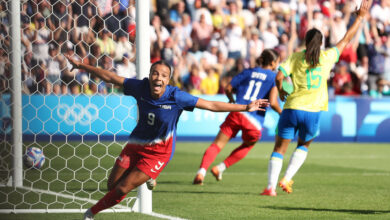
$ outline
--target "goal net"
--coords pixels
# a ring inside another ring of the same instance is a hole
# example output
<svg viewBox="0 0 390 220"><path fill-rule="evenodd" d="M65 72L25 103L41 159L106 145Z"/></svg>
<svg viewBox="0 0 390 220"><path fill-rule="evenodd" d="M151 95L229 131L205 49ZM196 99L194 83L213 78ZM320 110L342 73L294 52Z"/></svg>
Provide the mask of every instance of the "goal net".
<svg viewBox="0 0 390 220"><path fill-rule="evenodd" d="M107 193L107 180L116 158L124 146L128 136L137 123L137 107L135 99L123 95L121 89L93 77L83 70L73 70L64 55L72 57L85 63L112 71L124 77L136 77L135 26L135 4L124 5L115 1L96 0L90 1L80 0L34 1L0 1L2 11L0 23L0 154L0 213L83 212ZM149 206L151 211L151 195L144 184L138 192L131 192L125 200L106 212L119 212L142 211L142 204ZM43 151L46 161L40 169L22 167L22 154L30 147L38 147ZM21 129L17 131L19 121Z"/></svg>

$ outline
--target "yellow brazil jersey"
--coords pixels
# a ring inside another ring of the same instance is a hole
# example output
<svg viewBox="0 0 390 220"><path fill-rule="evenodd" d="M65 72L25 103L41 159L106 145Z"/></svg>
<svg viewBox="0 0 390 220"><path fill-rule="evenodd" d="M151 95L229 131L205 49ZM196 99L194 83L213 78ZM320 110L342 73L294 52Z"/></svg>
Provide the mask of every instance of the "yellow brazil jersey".
<svg viewBox="0 0 390 220"><path fill-rule="evenodd" d="M321 51L320 55L319 64L313 68L310 67L305 60L305 51L294 53L285 61L280 65L279 70L282 71L285 76L290 76L293 84L294 90L287 98L284 109L291 109L302 110L311 112L326 111L328 110L328 99L327 82L330 72L334 65L338 60L340 55L337 46L329 49Z"/></svg>

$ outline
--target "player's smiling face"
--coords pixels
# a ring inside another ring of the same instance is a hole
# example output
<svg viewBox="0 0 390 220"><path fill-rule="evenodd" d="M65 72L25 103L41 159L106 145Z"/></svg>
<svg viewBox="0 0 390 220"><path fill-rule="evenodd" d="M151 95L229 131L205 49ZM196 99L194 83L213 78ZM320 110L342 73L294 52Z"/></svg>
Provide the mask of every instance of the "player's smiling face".
<svg viewBox="0 0 390 220"><path fill-rule="evenodd" d="M149 76L149 82L151 91L151 95L154 99L158 99L159 98L164 94L166 87L169 83L170 79L170 68L162 64L157 64L152 70Z"/></svg>

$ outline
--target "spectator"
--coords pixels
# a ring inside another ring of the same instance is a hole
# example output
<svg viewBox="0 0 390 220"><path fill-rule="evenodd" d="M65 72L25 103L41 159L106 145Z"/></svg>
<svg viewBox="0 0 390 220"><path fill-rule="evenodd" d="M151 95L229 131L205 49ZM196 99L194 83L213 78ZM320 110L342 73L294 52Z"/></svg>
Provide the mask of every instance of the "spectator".
<svg viewBox="0 0 390 220"><path fill-rule="evenodd" d="M192 26L191 22L190 17L188 14L184 13L182 16L181 21L181 23L177 23L175 27L172 31L173 35L173 37L177 43L178 46L181 51L187 51L190 47L191 49L192 43L191 34L192 30Z"/></svg>
<svg viewBox="0 0 390 220"><path fill-rule="evenodd" d="M345 92L344 91L343 89L345 84L350 84L352 83L352 79L350 73L348 69L348 64L345 62L342 61L336 65L336 68L337 70L332 80L332 85L334 89L336 95L341 95Z"/></svg>
<svg viewBox="0 0 390 220"><path fill-rule="evenodd" d="M127 29L130 21L126 13L121 13L120 10L121 5L119 1L117 0L113 0L112 3L112 12L107 14L104 18L105 28L109 30L110 32L114 34L114 40L116 40L118 36L127 33Z"/></svg>
<svg viewBox="0 0 390 220"><path fill-rule="evenodd" d="M184 14L185 8L185 3L181 0L175 4L169 12L170 23L170 27L172 28L176 27L176 25L181 23L182 15Z"/></svg>
<svg viewBox="0 0 390 220"><path fill-rule="evenodd" d="M221 5L217 5L213 14L212 15L213 26L215 30L220 31L227 26L227 20L228 22L227 16L223 11L223 10Z"/></svg>
<svg viewBox="0 0 390 220"><path fill-rule="evenodd" d="M380 23L384 26L388 26L390 23L390 8L389 1L387 0L379 0L378 2L377 0L377 4L374 4L371 9L370 13L373 19L379 20L378 21L378 23ZM379 5L378 3L379 2Z"/></svg>
<svg viewBox="0 0 390 220"><path fill-rule="evenodd" d="M50 44L49 49L49 57L46 61L46 65L47 67L45 76L46 80L45 91L46 94L49 94L53 93L57 95L61 94L60 85L61 87L61 64L62 62L66 62L63 57L59 54L59 50L58 45L54 44Z"/></svg>
<svg viewBox="0 0 390 220"><path fill-rule="evenodd" d="M101 53L107 55L113 56L116 50L116 44L114 40L112 38L112 34L106 29L104 29L101 33L99 38L97 39L96 43L99 45Z"/></svg>
<svg viewBox="0 0 390 220"><path fill-rule="evenodd" d="M80 90L73 87L78 87L78 84L74 82L76 82L76 77L79 72L79 70L73 69L71 72L72 66L66 59L63 60L66 62L62 69L61 79L62 83L61 88L62 94L67 94L70 92L72 94L78 94ZM73 43L68 42L67 44L63 45L64 47L65 54L74 59L79 60L78 56L75 55L74 51L75 47L71 44ZM68 90L69 87L69 91Z"/></svg>
<svg viewBox="0 0 390 220"><path fill-rule="evenodd" d="M219 87L219 76L216 72L216 70L212 68L208 68L206 71L207 73L207 77L204 78L201 82L200 88L202 93L203 94L210 95L214 95L218 93Z"/></svg>
<svg viewBox="0 0 390 220"><path fill-rule="evenodd" d="M136 68L135 64L129 61L129 55L126 53L125 53L121 61L116 67L116 71L117 75L127 78L135 78L136 76Z"/></svg>
<svg viewBox="0 0 390 220"><path fill-rule="evenodd" d="M96 16L98 11L96 10L96 6L91 3L91 2L84 0L76 0L71 3L71 8L74 21L75 19L76 25L76 30L77 35L82 34L88 34L90 27L94 26L96 22Z"/></svg>
<svg viewBox="0 0 390 220"><path fill-rule="evenodd" d="M191 34L193 41L196 41L199 45L199 50L203 51L207 49L207 48L213 32L213 28L212 25L208 24L206 21L205 15L201 13L200 17L199 22L194 22L193 25L192 34Z"/></svg>
<svg viewBox="0 0 390 220"><path fill-rule="evenodd" d="M161 40L161 42L164 42L170 35L167 29L162 25L161 24L161 20L159 16L158 15L154 15L152 19L150 29L150 34L151 42L152 44L157 42L158 44L158 40ZM162 47L161 45L160 47Z"/></svg>
<svg viewBox="0 0 390 220"><path fill-rule="evenodd" d="M255 60L259 57L261 53L264 49L264 44L262 40L260 40L259 35L260 34L258 30L256 28L252 28L250 31L250 38L247 44L247 54L246 59L251 65L253 68L255 65Z"/></svg>
<svg viewBox="0 0 390 220"><path fill-rule="evenodd" d="M241 28L237 25L237 21L233 16L231 19L230 17L230 22L227 28L226 33L227 40L228 56L229 59L233 59L235 60L241 58L242 54L241 55L241 50L243 45L242 40L242 32Z"/></svg>
<svg viewBox="0 0 390 220"><path fill-rule="evenodd" d="M238 25L241 29L241 31L244 30L245 26L245 22L244 18L240 13L240 11L242 7L242 3L238 1L230 1L228 2L229 16L229 21L234 20L234 23ZM239 3L241 4L238 4Z"/></svg>
<svg viewBox="0 0 390 220"><path fill-rule="evenodd" d="M92 94L107 94L107 92L106 83L99 78L97 77L92 77L90 81L89 82L89 88L92 92Z"/></svg>
<svg viewBox="0 0 390 220"><path fill-rule="evenodd" d="M261 39L263 40L264 44L264 49L276 48L275 47L279 45L278 33L276 29L277 25L275 21L271 21L270 23L266 25L266 29L261 32Z"/></svg>
<svg viewBox="0 0 390 220"><path fill-rule="evenodd" d="M188 86L188 92L189 90L190 94L201 94L201 87L200 87L202 80L199 74L199 72L200 70L198 65L197 64L193 64L191 65L189 81L187 88Z"/></svg>
<svg viewBox="0 0 390 220"><path fill-rule="evenodd" d="M386 50L381 38L379 36L377 31L375 27L377 26L376 20L372 18L371 20L371 24L373 36L373 38L369 38L367 39L368 47L369 67L368 74L368 82L369 94L372 96L376 96L376 91L378 91L377 84L378 86L378 82L382 77L384 73L384 66Z"/></svg>
<svg viewBox="0 0 390 220"><path fill-rule="evenodd" d="M127 35L124 33L118 35L118 41L117 41L114 54L115 54L114 59L116 61L121 61L124 54L127 54L128 58L132 60L135 55L135 53L133 45L129 42Z"/></svg>
<svg viewBox="0 0 390 220"><path fill-rule="evenodd" d="M375 98L382 98L384 96L389 96L390 94L389 85L390 87L390 82L384 79L380 78L378 78L378 80L376 82L377 85L376 86L377 90L373 91L370 92L370 95Z"/></svg>
<svg viewBox="0 0 390 220"><path fill-rule="evenodd" d="M51 37L51 31L46 27L45 23L45 19L39 14L35 16L35 28L33 37L32 42L33 62L33 66L41 61L43 62L49 58L48 54L49 50L49 46L48 44L49 40Z"/></svg>
<svg viewBox="0 0 390 220"><path fill-rule="evenodd" d="M209 45L209 49L203 52L202 57L206 59L209 65L213 66L217 65L217 61L218 47L218 42L216 40L212 40Z"/></svg>

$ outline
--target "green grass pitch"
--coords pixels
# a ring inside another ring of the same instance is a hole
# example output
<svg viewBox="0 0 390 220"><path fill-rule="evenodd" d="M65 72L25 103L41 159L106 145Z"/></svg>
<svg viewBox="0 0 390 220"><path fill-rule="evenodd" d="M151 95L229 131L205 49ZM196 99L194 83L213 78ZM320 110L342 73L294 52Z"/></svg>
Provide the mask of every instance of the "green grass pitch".
<svg viewBox="0 0 390 220"><path fill-rule="evenodd" d="M188 219L390 219L390 144L362 143L320 143L314 142L310 148L308 157L304 165L294 178L293 194L285 194L281 189L277 189L278 197L265 197L259 195L267 184L267 174L268 160L274 144L259 142L245 159L226 170L222 182L216 182L209 170L203 186L192 185L192 181L199 166L203 153L210 143L198 142L177 142L174 158L157 179L158 184L156 189L153 193L153 211L162 214ZM82 214L1 214L0 219L73 219L81 219ZM100 214L95 217L96 220L145 219L156 219L153 217L136 213L119 213L115 214ZM232 142L227 145L217 157L212 166L223 160L240 143ZM284 159L283 174L296 143L292 143ZM94 146L91 153L103 156L106 150L103 146ZM87 147L83 150L70 150L75 145L68 145L70 154L85 154L90 152ZM112 164L112 158L107 158L107 162L100 164L108 169ZM88 159L86 166L96 167L96 160ZM77 183L69 183L67 188L77 190ZM93 175L103 175L107 174L102 170ZM119 152L120 146L113 145L112 148ZM79 167L76 159L72 168ZM45 153L47 157L51 156L50 150ZM96 186L92 182L89 190ZM105 186L105 179L100 186ZM59 152L53 149L54 155ZM101 195L96 193L95 199ZM66 155L68 151L60 152Z"/></svg>

